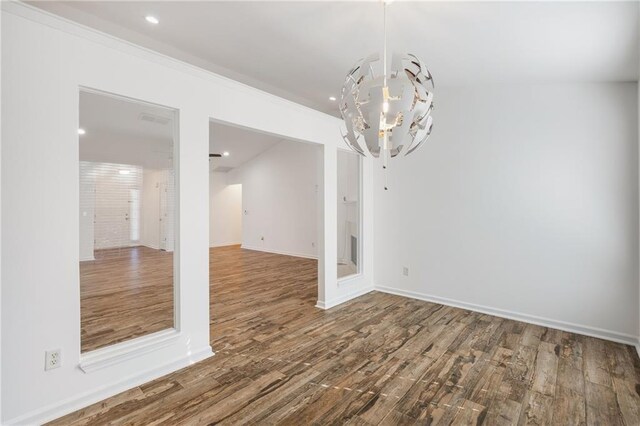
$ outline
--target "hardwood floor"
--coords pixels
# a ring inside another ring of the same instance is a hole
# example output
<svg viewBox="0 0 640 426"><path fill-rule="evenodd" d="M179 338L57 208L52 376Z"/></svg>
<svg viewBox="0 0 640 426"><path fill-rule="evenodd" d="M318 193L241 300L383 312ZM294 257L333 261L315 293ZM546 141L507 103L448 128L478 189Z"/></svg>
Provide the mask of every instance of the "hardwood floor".
<svg viewBox="0 0 640 426"><path fill-rule="evenodd" d="M139 245L138 247L98 250L94 251L95 261L80 261L81 331L81 352L86 352L173 327L173 254Z"/></svg>
<svg viewBox="0 0 640 426"><path fill-rule="evenodd" d="M640 425L640 362L633 347L421 301L375 292L328 311L316 310L316 261L257 252L231 247L211 250L211 340L216 356L58 419L52 424L186 424L289 424L294 425L319 424L382 425L405 424L474 424L497 425L535 424L574 425Z"/></svg>

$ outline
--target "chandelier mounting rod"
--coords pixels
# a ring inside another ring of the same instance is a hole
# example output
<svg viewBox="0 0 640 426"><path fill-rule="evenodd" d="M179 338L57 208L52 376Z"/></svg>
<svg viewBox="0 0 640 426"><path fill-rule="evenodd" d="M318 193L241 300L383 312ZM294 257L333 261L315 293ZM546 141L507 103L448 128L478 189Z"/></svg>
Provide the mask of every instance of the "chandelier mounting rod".
<svg viewBox="0 0 640 426"><path fill-rule="evenodd" d="M385 87L387 83L387 24L387 16L386 12L387 6L387 1L383 1L383 69L384 75L383 73L384 79L383 83Z"/></svg>

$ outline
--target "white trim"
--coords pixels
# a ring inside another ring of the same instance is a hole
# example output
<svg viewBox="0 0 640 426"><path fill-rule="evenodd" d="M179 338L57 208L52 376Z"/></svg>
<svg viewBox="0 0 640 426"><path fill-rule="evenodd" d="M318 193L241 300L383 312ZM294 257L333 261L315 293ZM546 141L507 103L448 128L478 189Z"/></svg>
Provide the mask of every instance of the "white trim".
<svg viewBox="0 0 640 426"><path fill-rule="evenodd" d="M90 373L143 355L173 344L180 338L181 334L176 329L168 329L137 338L131 340L81 354L79 368L86 373Z"/></svg>
<svg viewBox="0 0 640 426"><path fill-rule="evenodd" d="M279 250L259 248L260 247L249 246L242 244L240 248L244 249L263 252L277 254L304 258L317 260L319 256L315 255L303 254L285 251Z"/></svg>
<svg viewBox="0 0 640 426"><path fill-rule="evenodd" d="M241 242L239 241L237 242L229 242L210 244L209 248L227 247L230 246L241 245Z"/></svg>
<svg viewBox="0 0 640 426"><path fill-rule="evenodd" d="M128 246L118 246L96 249L99 250L108 250L118 248L125 248L144 247L156 250L161 250L160 246L156 246L141 242L138 244L136 244ZM94 255L85 257L78 259L82 262L83 261L94 261L95 257L93 256Z"/></svg>
<svg viewBox="0 0 640 426"><path fill-rule="evenodd" d="M185 357L181 357L161 367L155 368L140 374L129 377L115 384L105 386L95 391L91 391L43 408L34 410L25 414L6 421L4 425L43 424L117 394L156 379L165 375L215 355L209 345L201 350Z"/></svg>
<svg viewBox="0 0 640 426"><path fill-rule="evenodd" d="M636 344L635 347L639 358L640 360L640 344Z"/></svg>
<svg viewBox="0 0 640 426"><path fill-rule="evenodd" d="M638 336L587 326L510 311L468 303L446 298L382 286L375 285L375 290L380 292L392 294L463 309L469 310L499 317L528 323L598 338L631 345L638 345Z"/></svg>
<svg viewBox="0 0 640 426"><path fill-rule="evenodd" d="M363 295L371 292L375 290L373 287L367 287L362 289L361 289L333 299L329 301L318 300L316 306L318 308L326 310L330 309L336 306L352 300Z"/></svg>
<svg viewBox="0 0 640 426"><path fill-rule="evenodd" d="M338 277L337 284L337 285L340 289L340 287L344 287L350 284L354 281L358 280L362 278L363 274L362 272L359 272L354 274L339 278Z"/></svg>

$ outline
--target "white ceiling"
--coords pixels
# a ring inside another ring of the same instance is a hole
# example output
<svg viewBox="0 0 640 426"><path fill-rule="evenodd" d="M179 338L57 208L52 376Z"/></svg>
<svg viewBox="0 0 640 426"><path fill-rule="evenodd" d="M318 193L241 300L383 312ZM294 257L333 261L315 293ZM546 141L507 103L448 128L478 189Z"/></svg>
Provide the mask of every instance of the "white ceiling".
<svg viewBox="0 0 640 426"><path fill-rule="evenodd" d="M209 137L210 153L217 153L221 154L226 151L230 154L228 157L210 158L210 170L228 171L231 168L236 168L256 157L276 144L282 141L282 137L261 133L246 129L210 122L209 129Z"/></svg>
<svg viewBox="0 0 640 426"><path fill-rule="evenodd" d="M80 91L79 126L87 132L79 137L79 152L80 160L87 161L136 165L154 169L166 168L172 166L173 148L173 120L175 112L166 108L107 95ZM155 117L167 119L166 123L162 124L141 120L141 114L151 114Z"/></svg>
<svg viewBox="0 0 640 426"><path fill-rule="evenodd" d="M147 168L158 169L172 166L173 153L173 122L175 110L105 94L81 91L80 96L79 120L80 126L87 133L79 136L80 160L87 161L137 165ZM225 171L238 167L282 141L281 137L213 122L209 124L209 153L218 153L229 152L230 156L210 159L210 169ZM141 114L164 118L169 121L163 124L141 120Z"/></svg>
<svg viewBox="0 0 640 426"><path fill-rule="evenodd" d="M37 6L68 18L278 95L332 114L338 115L336 103L328 100L331 95L338 96L345 74L358 58L380 50L382 39L382 6L379 2L94 2L31 2ZM638 2L414 2L396 1L388 8L389 50L415 53L427 64L434 76L436 87L519 82L557 82L638 81ZM143 20L148 13L158 17L161 24L154 26Z"/></svg>

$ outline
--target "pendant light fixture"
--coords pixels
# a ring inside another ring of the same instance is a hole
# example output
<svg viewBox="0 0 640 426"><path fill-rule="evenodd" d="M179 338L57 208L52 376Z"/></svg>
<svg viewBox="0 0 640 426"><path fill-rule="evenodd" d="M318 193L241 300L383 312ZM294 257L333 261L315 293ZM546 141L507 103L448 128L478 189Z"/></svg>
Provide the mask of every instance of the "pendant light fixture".
<svg viewBox="0 0 640 426"><path fill-rule="evenodd" d="M362 155L381 159L383 169L387 169L390 158L410 154L423 144L429 136L432 130L433 90L433 79L430 73L418 58L411 54L393 54L390 68L387 59L387 47L386 12L388 1L383 1L384 24L383 22L384 40L381 64L379 54L375 53L357 62L347 75L341 94L340 111L345 123L346 133L342 137L353 150ZM385 190L388 190L385 173Z"/></svg>

